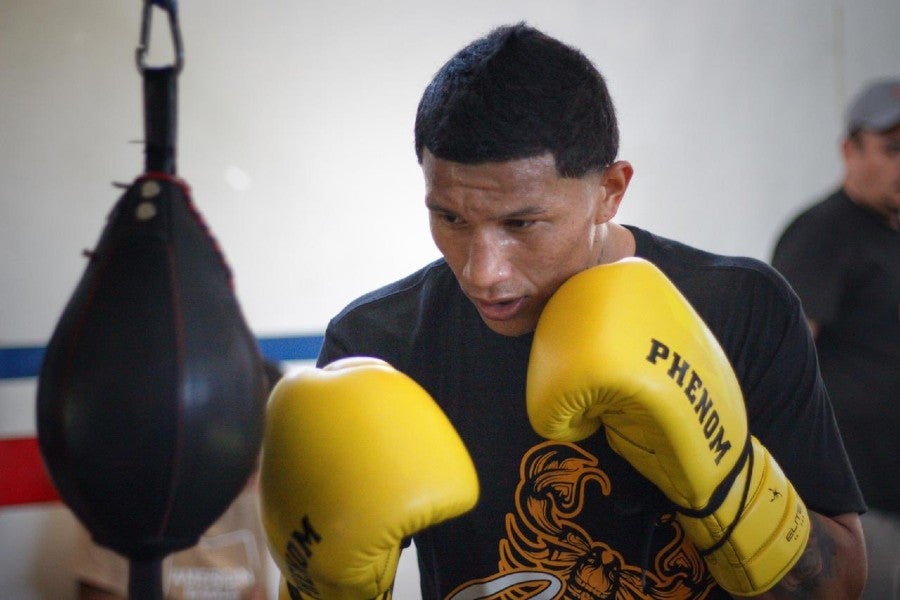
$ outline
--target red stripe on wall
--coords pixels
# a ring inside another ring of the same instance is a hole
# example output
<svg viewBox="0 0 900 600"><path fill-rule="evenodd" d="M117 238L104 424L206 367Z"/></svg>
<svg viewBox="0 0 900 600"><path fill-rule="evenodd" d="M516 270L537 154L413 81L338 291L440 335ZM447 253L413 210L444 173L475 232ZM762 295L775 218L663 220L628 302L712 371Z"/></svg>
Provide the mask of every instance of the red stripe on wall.
<svg viewBox="0 0 900 600"><path fill-rule="evenodd" d="M59 497L45 469L36 438L12 438L0 439L0 507L11 505L29 504L56 501Z"/></svg>

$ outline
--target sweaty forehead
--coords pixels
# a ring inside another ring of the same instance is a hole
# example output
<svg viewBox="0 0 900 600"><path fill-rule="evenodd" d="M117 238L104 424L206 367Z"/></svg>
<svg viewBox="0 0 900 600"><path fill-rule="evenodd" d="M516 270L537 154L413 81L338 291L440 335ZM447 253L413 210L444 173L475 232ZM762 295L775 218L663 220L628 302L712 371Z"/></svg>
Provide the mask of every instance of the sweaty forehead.
<svg viewBox="0 0 900 600"><path fill-rule="evenodd" d="M539 156L502 162L488 162L470 165L433 157L427 150L423 154L422 167L427 186L431 190L460 187L499 192L516 190L523 191L536 186L546 185L558 179L553 156L549 153Z"/></svg>

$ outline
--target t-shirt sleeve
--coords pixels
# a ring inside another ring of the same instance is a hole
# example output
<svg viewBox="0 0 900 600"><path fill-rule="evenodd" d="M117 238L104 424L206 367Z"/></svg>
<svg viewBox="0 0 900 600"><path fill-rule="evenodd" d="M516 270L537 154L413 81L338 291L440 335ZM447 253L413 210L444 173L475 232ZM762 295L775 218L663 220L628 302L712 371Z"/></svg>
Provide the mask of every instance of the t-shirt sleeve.
<svg viewBox="0 0 900 600"><path fill-rule="evenodd" d="M373 305L362 305L352 310L347 310L332 319L326 329L323 343L316 362L317 367L322 367L341 358L351 356L361 356L378 358L387 362L402 371L407 363L410 350L408 341L404 334L403 316L395 314L399 307L402 313L403 304L397 303L385 303L373 309Z"/></svg>
<svg viewBox="0 0 900 600"><path fill-rule="evenodd" d="M341 339L340 330L339 326L335 321L331 321L326 329L324 340L316 361L316 366L321 368L340 358L352 354Z"/></svg>
<svg viewBox="0 0 900 600"><path fill-rule="evenodd" d="M815 347L797 298L779 278L770 278L769 292L761 293L752 318L765 321L768 326L758 329L763 334L747 338L748 347L744 349L744 383L751 432L769 449L810 509L828 515L865 511L865 506L843 444L827 393L819 373Z"/></svg>

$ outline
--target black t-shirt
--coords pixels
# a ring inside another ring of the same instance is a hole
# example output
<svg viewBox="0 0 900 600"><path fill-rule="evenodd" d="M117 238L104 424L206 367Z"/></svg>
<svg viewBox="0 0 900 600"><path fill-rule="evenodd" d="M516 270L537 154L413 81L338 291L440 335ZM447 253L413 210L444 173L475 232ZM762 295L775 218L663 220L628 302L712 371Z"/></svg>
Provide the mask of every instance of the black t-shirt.
<svg viewBox="0 0 900 600"><path fill-rule="evenodd" d="M843 191L839 190L802 213L787 227L775 249L772 263L787 279L801 298L804 312L819 324L820 331L816 341L821 371L850 457L868 506L900 513L900 422L900 232L890 228L875 215L852 202Z"/></svg>
<svg viewBox="0 0 900 600"><path fill-rule="evenodd" d="M525 408L525 378L532 336L504 337L489 330L460 289L446 262L438 260L412 275L355 301L330 322L318 365L349 355L380 356L419 382L443 408L472 455L482 488L475 510L415 535L423 599L480 598L506 590L510 598L553 598L565 587L567 597L674 598L729 598L710 576L702 559L674 519L669 501L610 448L601 432L577 444L546 441L530 428ZM817 369L815 355L797 300L778 273L759 261L716 256L631 228L637 240L637 254L660 267L696 308L722 344L735 369L745 395L751 431L770 449L811 510L831 515L862 510L864 506L846 458Z"/></svg>

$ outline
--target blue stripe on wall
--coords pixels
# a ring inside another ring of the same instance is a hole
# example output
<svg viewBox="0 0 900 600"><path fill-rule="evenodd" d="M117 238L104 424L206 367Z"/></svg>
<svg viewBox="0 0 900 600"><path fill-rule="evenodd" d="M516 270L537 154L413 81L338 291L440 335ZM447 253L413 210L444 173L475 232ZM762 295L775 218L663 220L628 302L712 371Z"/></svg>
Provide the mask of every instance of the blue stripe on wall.
<svg viewBox="0 0 900 600"><path fill-rule="evenodd" d="M8 379L33 377L38 374L45 351L45 347L22 347L14 348L0 348L0 379Z"/></svg>
<svg viewBox="0 0 900 600"><path fill-rule="evenodd" d="M325 337L321 335L306 335L304 336L292 336L259 338L258 343L262 354L267 358L276 362L298 360L315 360ZM0 349L0 380L5 379L28 378L38 376L45 351L45 347L8 347Z"/></svg>
<svg viewBox="0 0 900 600"><path fill-rule="evenodd" d="M303 360L315 360L324 341L324 335L308 335L304 336L269 337L258 339L260 350L265 357L274 361Z"/></svg>

